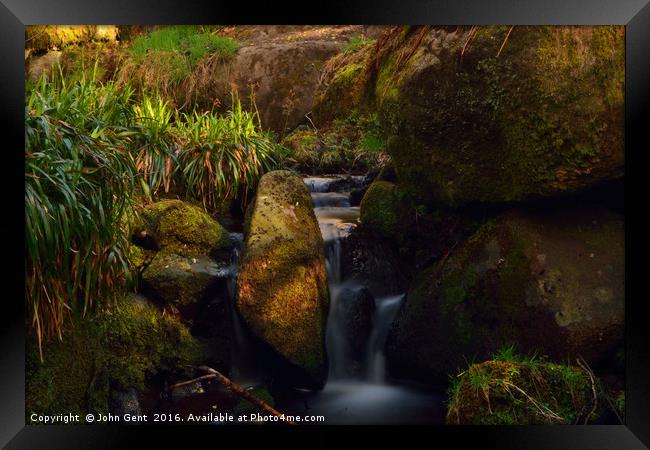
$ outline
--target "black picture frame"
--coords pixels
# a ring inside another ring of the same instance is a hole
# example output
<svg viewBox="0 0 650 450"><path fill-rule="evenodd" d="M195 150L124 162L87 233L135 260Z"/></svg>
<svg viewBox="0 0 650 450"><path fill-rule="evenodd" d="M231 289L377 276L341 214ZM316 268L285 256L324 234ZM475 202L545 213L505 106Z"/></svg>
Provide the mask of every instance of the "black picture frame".
<svg viewBox="0 0 650 450"><path fill-rule="evenodd" d="M300 438L310 440L313 448L323 444L338 427L323 426L319 427L157 427L114 425L79 425L61 426L25 425L24 400L25 343L24 334L24 272L16 262L24 258L24 223L18 219L24 216L20 192L23 181L19 168L25 163L18 147L24 147L24 26L34 24L299 24L425 24L456 25L491 24L626 25L626 171L625 184L626 264L626 424L602 426L490 427L402 427L400 431L390 427L347 427L345 431L363 432L364 439L379 438L386 444L433 445L441 438L461 448L467 445L503 449L627 449L646 448L650 443L650 341L646 328L646 295L637 293L645 277L644 248L639 240L649 228L644 216L645 202L632 199L631 194L638 189L643 192L642 156L650 149L648 134L648 105L650 86L650 4L645 0L571 0L519 1L515 0L469 1L382 0L364 3L360 1L317 1L284 7L274 2L223 2L203 0L150 2L83 0L0 0L0 122L5 128L1 141L5 149L1 157L4 218L0 218L0 235L4 243L6 267L3 271L4 300L0 314L0 444L12 449L35 448L120 448L142 433L147 433L147 448L154 448L157 441L168 445L182 433L186 446L188 436L210 439L215 446L215 437L245 439L251 436L279 432L278 442L283 446Z"/></svg>

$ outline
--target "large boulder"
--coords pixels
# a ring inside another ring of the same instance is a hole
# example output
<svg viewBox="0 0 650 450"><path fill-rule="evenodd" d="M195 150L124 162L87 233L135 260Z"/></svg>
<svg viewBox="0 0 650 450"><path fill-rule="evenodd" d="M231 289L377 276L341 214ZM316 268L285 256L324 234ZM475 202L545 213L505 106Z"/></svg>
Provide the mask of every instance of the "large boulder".
<svg viewBox="0 0 650 450"><path fill-rule="evenodd" d="M179 200L165 200L148 205L142 212L143 224L134 236L134 242L142 247L172 253L189 258L197 257L202 255L219 256L228 253L233 244L229 233L220 224L204 211L198 207Z"/></svg>
<svg viewBox="0 0 650 450"><path fill-rule="evenodd" d="M232 58L215 58L196 69L200 71L191 75L185 90L193 93L190 101L206 107L217 105L228 107L232 104L232 91L236 91L243 106L247 107L252 93L264 128L283 135L292 130L300 124L309 122L305 116L312 109L313 97L318 85L322 66L326 61L340 50L343 43L331 40L315 39L292 41L281 40L253 42L240 48Z"/></svg>
<svg viewBox="0 0 650 450"><path fill-rule="evenodd" d="M341 271L348 278L354 279L361 284L369 288L375 297L403 293L407 282L406 276L394 245L390 240L380 236L369 230L359 227L353 230L348 237L341 241Z"/></svg>
<svg viewBox="0 0 650 450"><path fill-rule="evenodd" d="M367 109L369 94L388 136L387 149L393 160L400 184L429 204L456 206L480 202L495 203L524 201L530 198L572 193L622 176L624 167L624 28L615 26L575 27L480 26L476 27L396 27L380 38L368 57L368 50L360 49L357 59L340 65L323 93L319 92L315 113L325 121L352 109ZM331 107L343 96L347 103L341 112Z"/></svg>
<svg viewBox="0 0 650 450"><path fill-rule="evenodd" d="M323 242L313 208L309 190L299 176L289 171L272 171L261 177L255 200L249 207L248 218L245 227L245 245L238 277L237 308L253 333L278 353L304 376L304 383L316 387L322 387L326 376L326 356L324 347L325 325L328 308L328 295Z"/></svg>
<svg viewBox="0 0 650 450"><path fill-rule="evenodd" d="M451 254L420 274L399 312L388 337L387 354L390 369L396 376L445 379L467 360L485 359L503 345L514 345L526 352L538 351L559 362L581 355L594 367L615 352L623 337L624 313L624 226L622 216L603 209L557 208L552 211L511 211L487 223Z"/></svg>
<svg viewBox="0 0 650 450"><path fill-rule="evenodd" d="M398 242L402 242L404 238L402 234L408 227L409 216L412 212L408 197L402 189L396 184L386 181L379 180L373 182L365 193L360 205L360 219L363 226L373 230L381 236L395 239Z"/></svg>

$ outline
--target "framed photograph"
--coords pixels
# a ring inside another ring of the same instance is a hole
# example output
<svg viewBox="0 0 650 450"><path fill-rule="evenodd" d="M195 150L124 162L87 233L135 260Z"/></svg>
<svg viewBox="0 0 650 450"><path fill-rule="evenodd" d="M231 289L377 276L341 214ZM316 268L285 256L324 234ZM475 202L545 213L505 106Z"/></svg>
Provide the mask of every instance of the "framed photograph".
<svg viewBox="0 0 650 450"><path fill-rule="evenodd" d="M1 102L8 150L5 155L6 247L6 304L2 314L2 445L8 448L120 448L137 436L169 446L174 438L249 440L259 436L264 446L272 439L338 442L339 431L403 445L406 437L447 440L462 446L507 449L643 449L649 444L650 365L641 282L645 265L640 239L647 228L640 202L629 198L643 179L642 150L647 148L650 6L643 0L588 2L390 2L305 5L299 9L267 4L101 2L3 0L0 6ZM12 261L25 259L24 272Z"/></svg>

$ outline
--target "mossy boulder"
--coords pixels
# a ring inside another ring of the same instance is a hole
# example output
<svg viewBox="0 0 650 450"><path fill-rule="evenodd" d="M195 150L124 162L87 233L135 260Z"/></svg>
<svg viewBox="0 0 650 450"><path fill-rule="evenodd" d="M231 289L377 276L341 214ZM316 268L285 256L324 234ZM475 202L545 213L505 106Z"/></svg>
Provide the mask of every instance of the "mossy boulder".
<svg viewBox="0 0 650 450"><path fill-rule="evenodd" d="M448 424L463 425L529 425L582 424L593 422L596 418L598 399L594 394L596 380L586 371L579 367L532 360L520 361L491 360L478 364L474 364L455 377L451 387L446 420Z"/></svg>
<svg viewBox="0 0 650 450"><path fill-rule="evenodd" d="M465 360L486 359L500 346L514 344L525 352L538 351L559 362L582 355L594 368L614 353L623 339L624 311L624 226L622 216L607 210L575 207L550 210L514 210L486 223L447 258L420 273L399 312L389 334L387 345L389 368L396 376L444 379L459 369Z"/></svg>
<svg viewBox="0 0 650 450"><path fill-rule="evenodd" d="M322 236L313 209L310 193L300 176L288 171L271 171L261 178L256 197L247 214L245 245L238 277L238 310L254 334L306 375L306 382L316 387L322 387L326 374L326 356L324 347L325 327L328 308L328 295Z"/></svg>
<svg viewBox="0 0 650 450"><path fill-rule="evenodd" d="M321 80L315 93L312 111L315 123L319 128L330 124L337 119L345 119L353 110L359 112L372 110L372 97L368 95L368 80L371 74L369 65L373 52L373 44L371 40L353 50L341 52L327 61L323 69Z"/></svg>
<svg viewBox="0 0 650 450"><path fill-rule="evenodd" d="M572 27L482 27L455 30L413 27L404 37L389 41L379 59L375 91L378 107L389 135L388 150L394 162L401 183L421 198L433 203L451 206L480 202L517 202L536 197L573 193L624 176L624 28L616 26Z"/></svg>
<svg viewBox="0 0 650 450"><path fill-rule="evenodd" d="M386 181L379 180L372 183L366 192L360 204L360 218L362 225L376 232L382 236L396 239L400 243L403 239L402 233L408 228L410 205L407 195L396 184Z"/></svg>
<svg viewBox="0 0 650 450"><path fill-rule="evenodd" d="M232 245L229 233L215 220L200 208L179 200L165 200L148 205L142 211L143 225L134 237L135 244L190 258L205 255L216 257L220 255Z"/></svg>
<svg viewBox="0 0 650 450"><path fill-rule="evenodd" d="M156 254L142 274L142 290L150 296L167 304L172 304L178 306L183 306L197 303L205 297L218 280L217 273L217 264L212 260L204 256L197 258L188 258L175 254L162 251Z"/></svg>
<svg viewBox="0 0 650 450"><path fill-rule="evenodd" d="M123 391L132 387L141 392L145 389L147 380L157 374L181 374L187 364L196 364L201 354L201 348L177 317L169 311L165 313L141 297L128 295L119 299L114 310L93 317L77 318L73 326L64 333L62 342L57 341L48 343L44 346L43 361L39 360L38 347L34 342L28 342L26 372L26 413L58 414L62 411L80 414L91 412L108 413L110 394L112 390Z"/></svg>

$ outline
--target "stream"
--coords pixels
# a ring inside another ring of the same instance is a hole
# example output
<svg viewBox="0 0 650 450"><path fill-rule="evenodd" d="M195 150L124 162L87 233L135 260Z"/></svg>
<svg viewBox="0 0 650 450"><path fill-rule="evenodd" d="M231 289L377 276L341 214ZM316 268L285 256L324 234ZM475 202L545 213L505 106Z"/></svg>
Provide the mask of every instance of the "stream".
<svg viewBox="0 0 650 450"><path fill-rule="evenodd" d="M362 282L346 275L342 269L342 242L359 225L360 207L351 206L350 193L351 183L341 183L341 176L303 179L311 191L315 214L323 237L330 298L326 334L326 347L329 363L328 379L322 391L291 389L273 392L277 409L289 415L323 415L327 424L444 424L445 410L443 388L393 380L387 374L384 348L390 326L404 298L404 294L385 296L374 296ZM225 289L218 294L226 298L232 325L231 356L231 379L241 385L250 388L263 386L266 372L263 361L258 358L249 333L236 311L236 280L239 267L239 256L243 246L243 234L230 233L235 245L229 262L222 267L213 268L215 275L225 280ZM205 383L205 394L199 382L175 392L170 401L152 403L147 409L155 407L157 411L202 413L214 410L215 406L228 410L240 400L218 383ZM350 320L353 315L361 321Z"/></svg>
<svg viewBox="0 0 650 450"><path fill-rule="evenodd" d="M286 414L324 414L326 424L363 424L444 423L444 392L440 389L409 383L400 383L390 380L386 372L384 348L390 325L405 295L386 296L374 298L370 332L365 343L361 343L365 349L361 358L355 356L349 341L350 323L346 315L350 310L347 301L359 301L359 296L354 295L364 288L361 283L346 276L341 269L341 243L358 224L360 209L351 205L349 191L333 189L333 184L340 178L334 177L304 178L312 193L315 214L318 220L324 242L330 297L326 342L329 364L328 380L323 390L318 392L297 391L295 397L279 400L279 406Z"/></svg>

